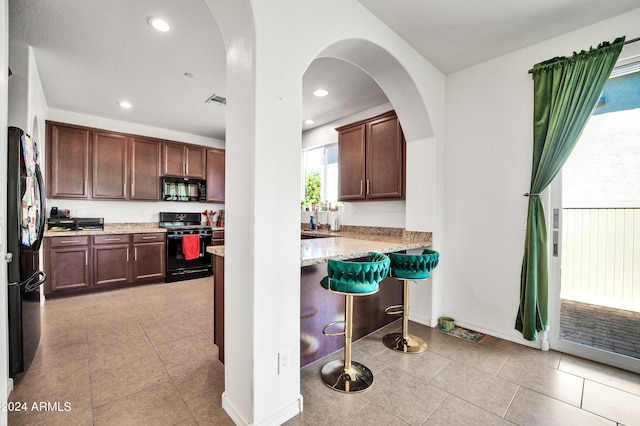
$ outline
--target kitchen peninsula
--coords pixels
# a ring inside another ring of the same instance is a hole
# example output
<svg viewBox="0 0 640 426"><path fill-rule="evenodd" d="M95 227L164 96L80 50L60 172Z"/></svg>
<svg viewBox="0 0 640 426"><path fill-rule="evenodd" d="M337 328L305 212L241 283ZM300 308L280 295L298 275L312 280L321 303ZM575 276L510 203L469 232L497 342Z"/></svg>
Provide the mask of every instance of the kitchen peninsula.
<svg viewBox="0 0 640 426"><path fill-rule="evenodd" d="M341 232L301 230L300 256L301 276L301 302L300 313L301 329L300 342L301 346L300 365L304 366L341 348L345 340L327 338L322 333L322 328L328 323L344 315L344 297L328 292L319 285L320 281L327 273L326 265L329 259L354 260L365 258L371 251L386 253L425 248L432 245L431 233L406 231L398 228L387 228L343 226ZM383 310L388 306L402 303L402 286L389 277L380 283L380 292L365 298L355 298L354 310L357 314L354 319L353 332L354 341L394 321L398 317L386 315ZM214 342L219 348L219 360L224 361L224 246L209 246L206 251L213 254L214 284Z"/></svg>

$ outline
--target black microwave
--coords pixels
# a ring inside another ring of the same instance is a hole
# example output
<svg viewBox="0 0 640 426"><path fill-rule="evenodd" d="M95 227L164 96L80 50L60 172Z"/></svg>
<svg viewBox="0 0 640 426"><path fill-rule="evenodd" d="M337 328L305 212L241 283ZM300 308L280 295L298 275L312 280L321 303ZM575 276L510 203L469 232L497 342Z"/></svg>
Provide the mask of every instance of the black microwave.
<svg viewBox="0 0 640 426"><path fill-rule="evenodd" d="M161 178L161 183L162 201L184 201L206 202L206 180L175 177L165 176Z"/></svg>

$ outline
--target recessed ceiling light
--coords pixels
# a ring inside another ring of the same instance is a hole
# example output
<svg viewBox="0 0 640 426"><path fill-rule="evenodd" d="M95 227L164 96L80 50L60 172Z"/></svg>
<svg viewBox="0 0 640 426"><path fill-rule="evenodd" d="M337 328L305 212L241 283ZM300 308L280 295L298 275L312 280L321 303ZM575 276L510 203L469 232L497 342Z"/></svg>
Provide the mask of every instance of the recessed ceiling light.
<svg viewBox="0 0 640 426"><path fill-rule="evenodd" d="M118 104L121 108L125 109L129 109L132 108L132 104L130 102L126 101L122 101L118 102Z"/></svg>
<svg viewBox="0 0 640 426"><path fill-rule="evenodd" d="M318 89L314 91L313 94L314 95L318 97L323 97L328 95L328 91L324 89Z"/></svg>
<svg viewBox="0 0 640 426"><path fill-rule="evenodd" d="M167 22L160 18L154 17L149 17L147 21L149 25L150 25L157 30L162 32L166 32L170 30L170 26Z"/></svg>
<svg viewBox="0 0 640 426"><path fill-rule="evenodd" d="M311 119L307 119L305 122L305 124L309 125L314 123L315 122Z"/></svg>

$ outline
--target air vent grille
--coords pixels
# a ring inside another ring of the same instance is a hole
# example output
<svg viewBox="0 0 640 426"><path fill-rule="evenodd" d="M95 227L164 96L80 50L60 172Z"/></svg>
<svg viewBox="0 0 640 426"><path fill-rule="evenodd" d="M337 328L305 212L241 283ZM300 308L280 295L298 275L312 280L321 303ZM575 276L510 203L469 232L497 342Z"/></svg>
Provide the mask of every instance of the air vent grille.
<svg viewBox="0 0 640 426"><path fill-rule="evenodd" d="M226 98L218 95L215 93L205 100L205 103L210 103L214 102L219 104L222 105L226 105Z"/></svg>

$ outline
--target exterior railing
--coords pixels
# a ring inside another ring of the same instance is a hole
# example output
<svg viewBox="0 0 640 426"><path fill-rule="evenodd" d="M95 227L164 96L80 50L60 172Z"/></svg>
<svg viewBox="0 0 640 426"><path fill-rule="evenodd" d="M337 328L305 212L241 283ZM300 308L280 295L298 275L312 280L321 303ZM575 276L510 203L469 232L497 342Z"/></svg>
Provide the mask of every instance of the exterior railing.
<svg viewBox="0 0 640 426"><path fill-rule="evenodd" d="M626 310L640 312L640 208L564 208L563 213L562 229L561 278L561 298Z"/></svg>

